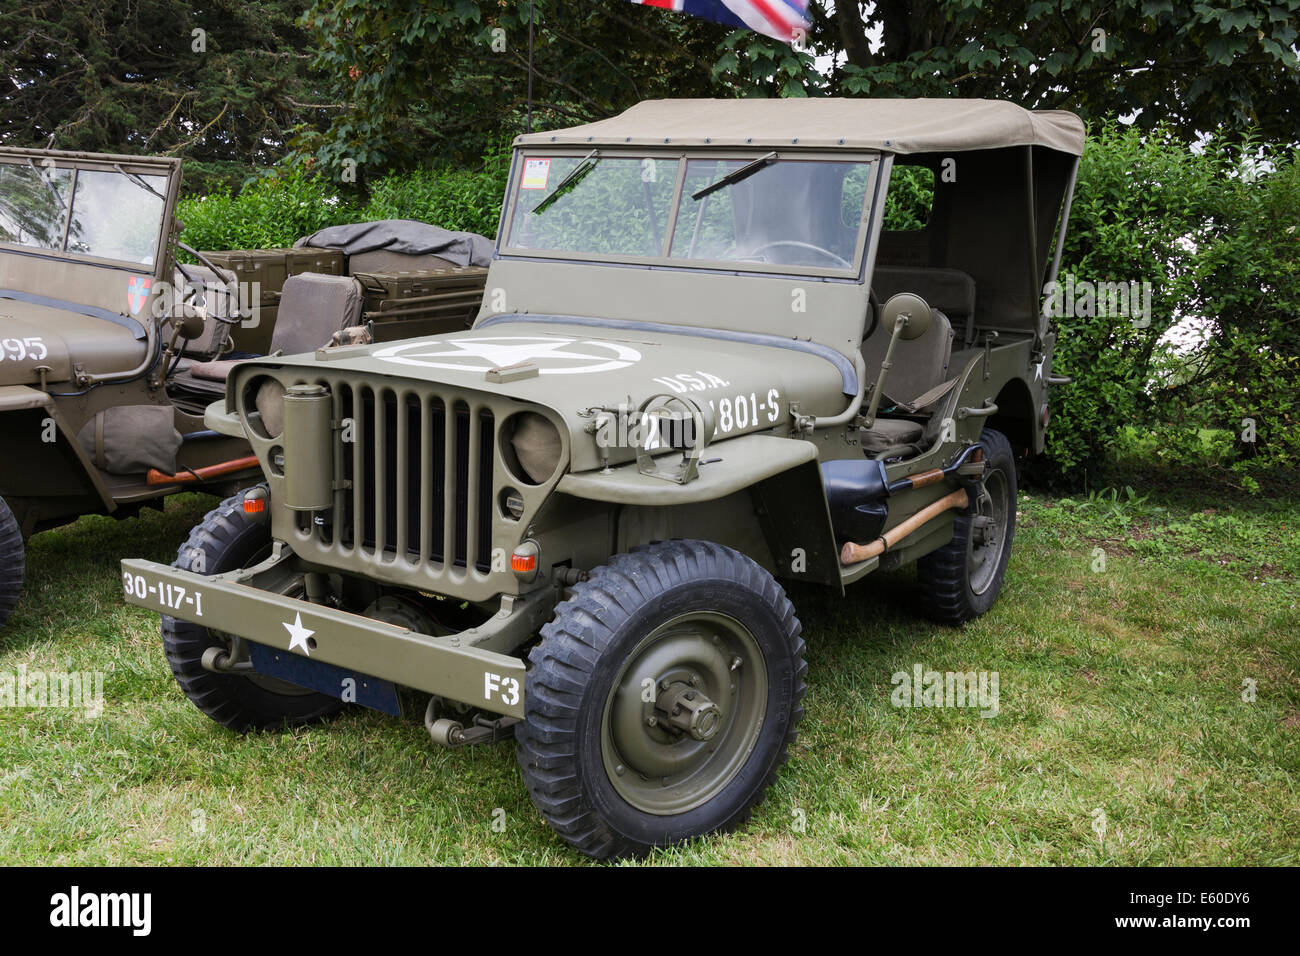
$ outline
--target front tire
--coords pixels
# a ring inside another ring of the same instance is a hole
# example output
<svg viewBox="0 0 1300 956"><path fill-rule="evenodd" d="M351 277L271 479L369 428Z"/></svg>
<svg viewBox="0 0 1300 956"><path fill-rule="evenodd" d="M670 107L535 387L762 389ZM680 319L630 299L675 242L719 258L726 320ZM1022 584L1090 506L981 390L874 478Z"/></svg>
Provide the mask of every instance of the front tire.
<svg viewBox="0 0 1300 956"><path fill-rule="evenodd" d="M959 625L985 613L993 606L1001 590L1013 543L1016 517L1017 480L1014 456L1010 443L1002 433L992 429L984 429L980 438L986 464L978 491L966 511L954 519L954 534L949 544L921 558L916 564L923 609L928 616L941 623Z"/></svg>
<svg viewBox="0 0 1300 956"><path fill-rule="evenodd" d="M21 594L25 575L25 545L20 525L6 502L0 497L0 628L5 625L15 608Z"/></svg>
<svg viewBox="0 0 1300 956"><path fill-rule="evenodd" d="M206 670L200 662L206 649L216 646L228 649L229 639L198 625L163 614L161 630L164 648L171 670L184 693L198 709L218 723L237 732L300 725L319 721L341 709L342 701L295 685L255 674L225 674ZM209 575L251 566L270 554L272 540L268 523L251 520L242 510L242 494L226 499L192 530L172 566Z"/></svg>
<svg viewBox="0 0 1300 956"><path fill-rule="evenodd" d="M592 571L542 630L543 641L531 652L524 720L516 729L517 756L530 796L554 831L582 852L597 858L623 857L739 826L762 799L795 743L805 689L804 641L792 605L772 576L743 554L710 542L678 540L637 548Z"/></svg>

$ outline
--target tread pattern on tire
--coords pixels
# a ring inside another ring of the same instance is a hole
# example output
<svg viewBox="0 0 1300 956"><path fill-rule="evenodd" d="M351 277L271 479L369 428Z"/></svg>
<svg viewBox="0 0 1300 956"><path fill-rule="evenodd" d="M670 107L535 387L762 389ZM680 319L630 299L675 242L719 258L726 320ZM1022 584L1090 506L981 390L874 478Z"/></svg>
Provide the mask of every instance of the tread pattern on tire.
<svg viewBox="0 0 1300 956"><path fill-rule="evenodd" d="M938 623L960 625L979 615L970 604L968 592L967 540L971 532L972 507L955 518L953 538L948 544L917 560L917 578L925 614ZM986 461L1004 452L1012 462L1010 514L1011 534L1014 534L1016 484L1014 470L1014 456L1009 442L1002 433L992 429L983 429L980 440L986 451Z"/></svg>
<svg viewBox="0 0 1300 956"><path fill-rule="evenodd" d="M323 695L301 698L299 702L312 701L315 705L298 714L269 716L251 707L240 691L239 682L247 683L247 677L219 674L206 670L201 663L203 652L214 643L207 628L163 614L161 628L165 653L172 672L184 693L201 712L221 725L238 732L314 722L342 708L341 702ZM226 547L249 527L241 506L242 494L226 499L196 526L178 550L173 567L191 571L196 552L211 555ZM210 564L207 573L223 570Z"/></svg>
<svg viewBox="0 0 1300 956"><path fill-rule="evenodd" d="M775 612L789 636L795 668L790 725L774 762L750 801L714 832L729 830L745 822L787 761L803 715L807 668L800 625L793 606L777 582L753 560L729 548L706 541L672 540L636 547L592 571L589 579L574 586L572 597L558 606L554 620L541 628L542 641L529 654L531 669L525 721L516 726L517 758L532 800L557 835L586 855L601 859L634 855L648 849L613 831L581 796L577 727L580 705L587 680L617 627L651 598L683 582L722 578L740 583L754 591Z"/></svg>
<svg viewBox="0 0 1300 956"><path fill-rule="evenodd" d="M0 628L5 624L15 608L21 594L25 575L25 545L18 521L5 501L0 498Z"/></svg>

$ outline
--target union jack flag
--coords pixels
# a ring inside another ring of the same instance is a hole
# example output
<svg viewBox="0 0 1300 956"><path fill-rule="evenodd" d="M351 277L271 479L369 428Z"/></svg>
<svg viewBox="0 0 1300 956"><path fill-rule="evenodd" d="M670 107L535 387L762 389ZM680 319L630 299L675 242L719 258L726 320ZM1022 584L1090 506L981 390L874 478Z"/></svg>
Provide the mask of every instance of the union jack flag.
<svg viewBox="0 0 1300 956"><path fill-rule="evenodd" d="M631 0L638 4L673 10L739 28L749 29L791 44L799 35L796 31L806 34L810 24L807 15L809 0Z"/></svg>

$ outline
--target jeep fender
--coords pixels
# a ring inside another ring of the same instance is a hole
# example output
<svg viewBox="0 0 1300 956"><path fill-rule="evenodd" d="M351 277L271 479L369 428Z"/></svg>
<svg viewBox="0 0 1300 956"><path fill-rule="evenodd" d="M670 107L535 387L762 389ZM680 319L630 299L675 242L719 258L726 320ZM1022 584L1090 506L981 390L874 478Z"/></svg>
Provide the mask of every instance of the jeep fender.
<svg viewBox="0 0 1300 956"><path fill-rule="evenodd" d="M0 463L0 494L17 499L56 498L78 511L99 510L111 514L117 506L95 467L51 397L38 389L20 385L0 387L0 415L4 416L6 441L4 461ZM66 506L53 509L55 514L68 512Z"/></svg>
<svg viewBox="0 0 1300 956"><path fill-rule="evenodd" d="M571 497L617 505L667 509L725 501L747 493L752 513L770 555L749 555L785 578L840 586L838 554L817 460L817 447L811 442L765 434L747 434L706 447L698 478L683 484L639 473L635 461L602 471L564 475L555 491Z"/></svg>

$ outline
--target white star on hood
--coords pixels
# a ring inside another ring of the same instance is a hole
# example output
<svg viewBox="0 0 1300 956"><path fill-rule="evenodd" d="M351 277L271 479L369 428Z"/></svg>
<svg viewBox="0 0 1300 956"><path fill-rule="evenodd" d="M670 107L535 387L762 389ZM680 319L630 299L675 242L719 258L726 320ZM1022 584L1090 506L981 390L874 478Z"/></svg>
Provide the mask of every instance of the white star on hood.
<svg viewBox="0 0 1300 956"><path fill-rule="evenodd" d="M374 358L405 365L470 372L513 366L526 362L537 363L541 374L567 374L612 371L624 368L641 360L641 352L621 343L563 338L550 339L528 336L484 336L411 343L387 347L374 353Z"/></svg>

